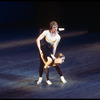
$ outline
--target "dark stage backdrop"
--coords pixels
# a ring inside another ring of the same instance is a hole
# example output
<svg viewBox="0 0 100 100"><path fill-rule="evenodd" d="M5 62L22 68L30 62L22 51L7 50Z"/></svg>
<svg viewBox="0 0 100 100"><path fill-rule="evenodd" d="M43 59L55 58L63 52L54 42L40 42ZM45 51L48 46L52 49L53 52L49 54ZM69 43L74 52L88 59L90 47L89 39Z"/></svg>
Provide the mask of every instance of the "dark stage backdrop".
<svg viewBox="0 0 100 100"><path fill-rule="evenodd" d="M16 22L16 23L25 21L31 19L34 15L34 3L33 2L23 1L0 1L0 16L1 14L0 19L0 25L9 24L11 24L12 22L12 24Z"/></svg>
<svg viewBox="0 0 100 100"><path fill-rule="evenodd" d="M100 2L96 2L82 1L45 1L42 0L38 1L0 1L0 34L1 36L8 35L18 34L23 35L29 35L34 33L34 34L38 32L39 31L33 32L41 28L48 28L49 26L50 21L54 20L58 22L60 28L61 27L69 28L66 30L74 30L72 29L80 30L87 29L90 31L99 31L100 22L99 17L100 19L99 8L100 8L99 5ZM4 30L10 30L11 28L15 31L20 28L20 30L26 28L24 29L29 28L29 30L30 30L28 34L24 32L7 32Z"/></svg>

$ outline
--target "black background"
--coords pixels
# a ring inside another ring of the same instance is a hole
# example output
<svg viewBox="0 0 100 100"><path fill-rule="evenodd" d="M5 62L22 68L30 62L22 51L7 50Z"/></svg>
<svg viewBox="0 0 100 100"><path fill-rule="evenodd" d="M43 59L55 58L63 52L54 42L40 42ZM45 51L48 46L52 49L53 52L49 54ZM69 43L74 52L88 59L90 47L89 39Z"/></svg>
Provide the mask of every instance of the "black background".
<svg viewBox="0 0 100 100"><path fill-rule="evenodd" d="M64 27L69 29L70 30L83 30L85 29L89 31L90 32L99 32L100 30L99 25L100 27L100 6L100 2L94 1L62 1L64 0L56 1L45 1L42 0L38 1L0 1L0 31L1 29L0 35L3 36L4 34L7 35L15 35L14 31L13 33L9 32L2 32L5 30L12 29L10 28L14 29L12 30L17 29L20 27L20 30L22 27L26 29L27 28L31 28L31 32L29 32L29 34L33 34L33 31L37 29L38 30L41 28L47 28L49 27L49 23L54 20L58 22L59 26L60 27ZM20 33L19 34L22 35L23 35L23 33L24 32ZM27 35L27 31L26 33L25 33ZM18 35L18 32L17 34Z"/></svg>

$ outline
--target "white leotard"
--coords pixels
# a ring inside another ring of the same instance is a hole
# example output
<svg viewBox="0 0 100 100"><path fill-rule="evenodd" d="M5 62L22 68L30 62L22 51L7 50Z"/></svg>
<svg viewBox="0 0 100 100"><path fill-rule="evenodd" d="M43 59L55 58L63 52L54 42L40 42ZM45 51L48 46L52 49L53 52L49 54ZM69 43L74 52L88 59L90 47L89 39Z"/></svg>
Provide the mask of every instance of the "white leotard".
<svg viewBox="0 0 100 100"><path fill-rule="evenodd" d="M52 45L56 42L56 43L60 43L59 42L61 38L61 37L57 32L53 37L51 34L49 30L46 30L42 32L42 35L44 35L45 39L48 43Z"/></svg>

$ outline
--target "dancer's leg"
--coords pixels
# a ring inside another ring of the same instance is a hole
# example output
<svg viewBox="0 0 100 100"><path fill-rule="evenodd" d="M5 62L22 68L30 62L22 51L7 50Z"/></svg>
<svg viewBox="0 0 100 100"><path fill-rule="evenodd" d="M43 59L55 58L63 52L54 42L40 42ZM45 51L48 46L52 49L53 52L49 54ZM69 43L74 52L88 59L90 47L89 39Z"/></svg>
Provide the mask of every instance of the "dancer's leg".
<svg viewBox="0 0 100 100"><path fill-rule="evenodd" d="M42 77L43 72L44 64L40 56L40 62L39 73L39 77Z"/></svg>
<svg viewBox="0 0 100 100"><path fill-rule="evenodd" d="M57 71L60 76L61 80L63 83L67 83L67 82L64 77L60 68L57 64L55 67Z"/></svg>
<svg viewBox="0 0 100 100"><path fill-rule="evenodd" d="M57 65L55 66L53 67L55 67L57 71L60 76L63 76L62 72L59 66Z"/></svg>
<svg viewBox="0 0 100 100"><path fill-rule="evenodd" d="M46 77L46 81L48 85L51 85L52 84L50 80L49 79L49 68L45 68Z"/></svg>
<svg viewBox="0 0 100 100"><path fill-rule="evenodd" d="M39 74L39 78L37 82L37 84L40 84L42 81L42 76L43 72L44 64L40 56L40 61Z"/></svg>
<svg viewBox="0 0 100 100"><path fill-rule="evenodd" d="M46 80L49 80L49 68L45 68L46 78Z"/></svg>

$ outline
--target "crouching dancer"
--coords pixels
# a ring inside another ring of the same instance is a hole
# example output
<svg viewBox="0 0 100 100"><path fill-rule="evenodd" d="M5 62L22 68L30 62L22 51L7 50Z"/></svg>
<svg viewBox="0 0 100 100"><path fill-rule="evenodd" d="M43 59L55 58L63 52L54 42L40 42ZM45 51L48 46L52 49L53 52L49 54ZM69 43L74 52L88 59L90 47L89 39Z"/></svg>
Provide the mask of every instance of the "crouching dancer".
<svg viewBox="0 0 100 100"><path fill-rule="evenodd" d="M68 83L67 82L62 74L61 70L58 65L58 64L62 64L64 62L65 58L65 56L61 53L60 53L56 56L58 57L54 57L54 55L50 54L52 55L46 55L45 53L45 56L41 56L42 59L45 65L44 66L45 71L46 75L46 81L48 85L51 85L52 83L49 79L49 68L52 66L54 66L59 74L62 82L64 83ZM41 76L37 83L38 84L42 82L42 78Z"/></svg>

